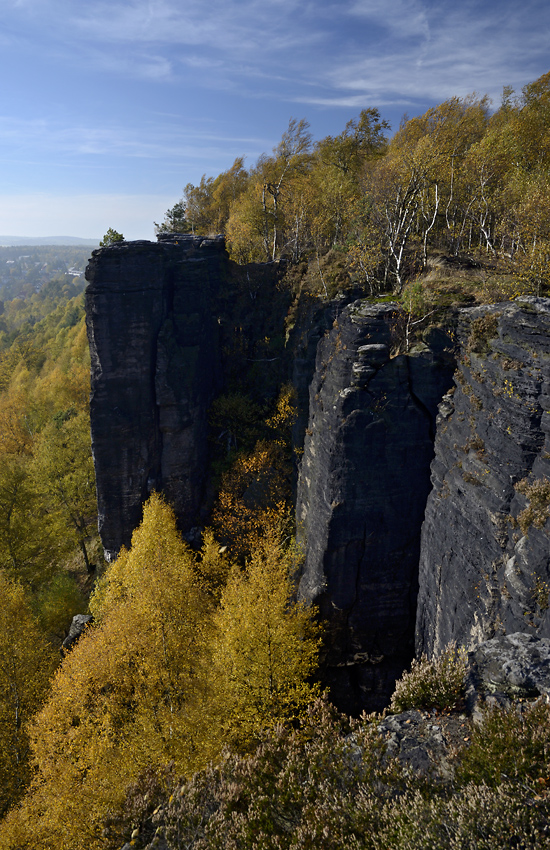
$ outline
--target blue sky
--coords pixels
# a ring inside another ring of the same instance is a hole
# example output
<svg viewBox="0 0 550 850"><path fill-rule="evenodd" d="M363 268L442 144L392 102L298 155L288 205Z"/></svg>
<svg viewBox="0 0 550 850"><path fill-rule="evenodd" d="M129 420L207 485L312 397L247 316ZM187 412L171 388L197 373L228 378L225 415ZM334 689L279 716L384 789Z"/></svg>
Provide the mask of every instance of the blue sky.
<svg viewBox="0 0 550 850"><path fill-rule="evenodd" d="M396 130L402 114L416 115L449 97L488 93L498 107L504 84L519 89L550 69L550 3L546 0L339 0L108 0L0 0L0 234L100 237L112 226L130 239L153 238L153 225L181 196L184 184L228 169L237 155L245 155L249 165L278 142L291 117L308 119L315 139L337 133L365 107L375 106Z"/></svg>

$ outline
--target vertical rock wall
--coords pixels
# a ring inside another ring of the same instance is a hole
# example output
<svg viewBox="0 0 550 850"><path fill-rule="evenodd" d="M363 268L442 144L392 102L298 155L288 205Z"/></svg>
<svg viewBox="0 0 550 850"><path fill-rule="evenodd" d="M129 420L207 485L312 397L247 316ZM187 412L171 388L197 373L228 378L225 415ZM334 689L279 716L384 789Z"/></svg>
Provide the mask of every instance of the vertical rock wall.
<svg viewBox="0 0 550 850"><path fill-rule="evenodd" d="M92 443L97 483L100 534L108 557L130 542L131 533L141 519L141 505L153 489L162 489L184 524L194 521L201 499L206 469L206 411L219 384L220 364L215 304L227 261L223 239L170 235L153 242L120 243L93 252L87 271L86 310L91 356L91 405Z"/></svg>
<svg viewBox="0 0 550 850"><path fill-rule="evenodd" d="M375 710L386 706L395 681L413 656L420 531L428 491L437 404L451 384L453 367L440 347L441 357L424 344L415 354L390 357L392 331L399 308L392 304L377 306L360 300L345 308L318 345L316 371L310 391L310 413L298 486L297 509L298 531L305 543L305 564L299 588L301 598L318 605L329 630L324 671L335 702L346 711Z"/></svg>
<svg viewBox="0 0 550 850"><path fill-rule="evenodd" d="M440 408L432 473L433 489L428 500L422 538L416 644L418 653L437 654L452 640L468 647L497 635L522 631L550 637L550 523L547 518L550 502L550 299L527 298L523 301L462 310L459 331L461 353L453 392L446 396Z"/></svg>

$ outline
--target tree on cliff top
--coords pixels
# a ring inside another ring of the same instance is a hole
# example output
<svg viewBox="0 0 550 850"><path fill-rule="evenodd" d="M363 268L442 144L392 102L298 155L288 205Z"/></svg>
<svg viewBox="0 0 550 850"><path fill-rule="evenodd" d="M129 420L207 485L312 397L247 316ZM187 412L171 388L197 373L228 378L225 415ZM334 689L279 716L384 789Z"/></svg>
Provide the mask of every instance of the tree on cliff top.
<svg viewBox="0 0 550 850"><path fill-rule="evenodd" d="M100 242L100 247L107 247L116 243L124 241L124 235L111 228L109 228L103 238Z"/></svg>

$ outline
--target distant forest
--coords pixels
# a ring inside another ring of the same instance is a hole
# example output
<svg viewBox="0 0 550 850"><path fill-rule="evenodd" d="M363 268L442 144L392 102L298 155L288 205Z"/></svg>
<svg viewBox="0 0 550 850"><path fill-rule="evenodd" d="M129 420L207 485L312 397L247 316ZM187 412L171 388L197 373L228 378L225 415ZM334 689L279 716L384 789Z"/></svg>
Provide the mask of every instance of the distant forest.
<svg viewBox="0 0 550 850"><path fill-rule="evenodd" d="M0 246L0 302L17 298L25 298L37 292L49 281L62 278L70 282L75 278L80 278L84 284L84 271L89 257L93 249L89 247L49 246Z"/></svg>

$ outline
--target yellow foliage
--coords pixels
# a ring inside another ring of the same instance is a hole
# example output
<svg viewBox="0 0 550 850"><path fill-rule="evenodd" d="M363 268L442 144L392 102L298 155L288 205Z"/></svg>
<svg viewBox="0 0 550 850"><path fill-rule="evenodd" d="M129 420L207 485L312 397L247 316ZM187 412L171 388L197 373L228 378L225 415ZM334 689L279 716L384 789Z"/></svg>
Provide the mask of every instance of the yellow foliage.
<svg viewBox="0 0 550 850"><path fill-rule="evenodd" d="M298 569L299 557L295 547L283 545L280 534L273 529L269 535L258 541L244 571L234 567L222 596L220 607L214 617L215 628L213 658L213 673L216 709L219 713L218 726L223 739L244 750L254 744L261 729L268 725L293 721L303 715L307 706L318 693L318 687L308 682L316 667L319 645L318 628L314 621L314 610L294 601L291 577Z"/></svg>
<svg viewBox="0 0 550 850"><path fill-rule="evenodd" d="M284 446L288 445L290 441L290 430L295 421L297 416L296 403L296 391L292 384L288 383L282 387L277 400L275 411L266 421L267 426L276 432L276 442Z"/></svg>
<svg viewBox="0 0 550 850"><path fill-rule="evenodd" d="M212 754L209 735L208 710L204 697L209 604L194 572L194 558L177 531L173 513L157 494L144 507L143 524L134 532L131 548L110 565L90 604L96 620L66 657L53 682L51 697L29 729L37 774L24 804L4 825L10 835L19 837L7 846L26 846L31 839L42 849L91 850L105 846L100 826L107 813L121 805L127 785L147 766L163 765L173 760L179 772L187 773L204 764Z"/></svg>
<svg viewBox="0 0 550 850"><path fill-rule="evenodd" d="M236 555L245 555L249 553L252 541L263 534L277 517L286 512L286 507L290 494L290 465L284 449L275 442L259 441L253 452L246 456L239 457L223 478L222 485L213 513L213 524L218 537L224 542L228 543Z"/></svg>
<svg viewBox="0 0 550 850"><path fill-rule="evenodd" d="M54 659L40 631L22 587L0 570L0 803L0 815L16 801L30 778L29 757L29 744L26 725L42 702L53 667Z"/></svg>
<svg viewBox="0 0 550 850"><path fill-rule="evenodd" d="M32 452L32 446L34 435L34 430L32 419L29 415L30 402L28 397L22 392L3 392L0 396L0 453L18 455L24 454L29 456Z"/></svg>

